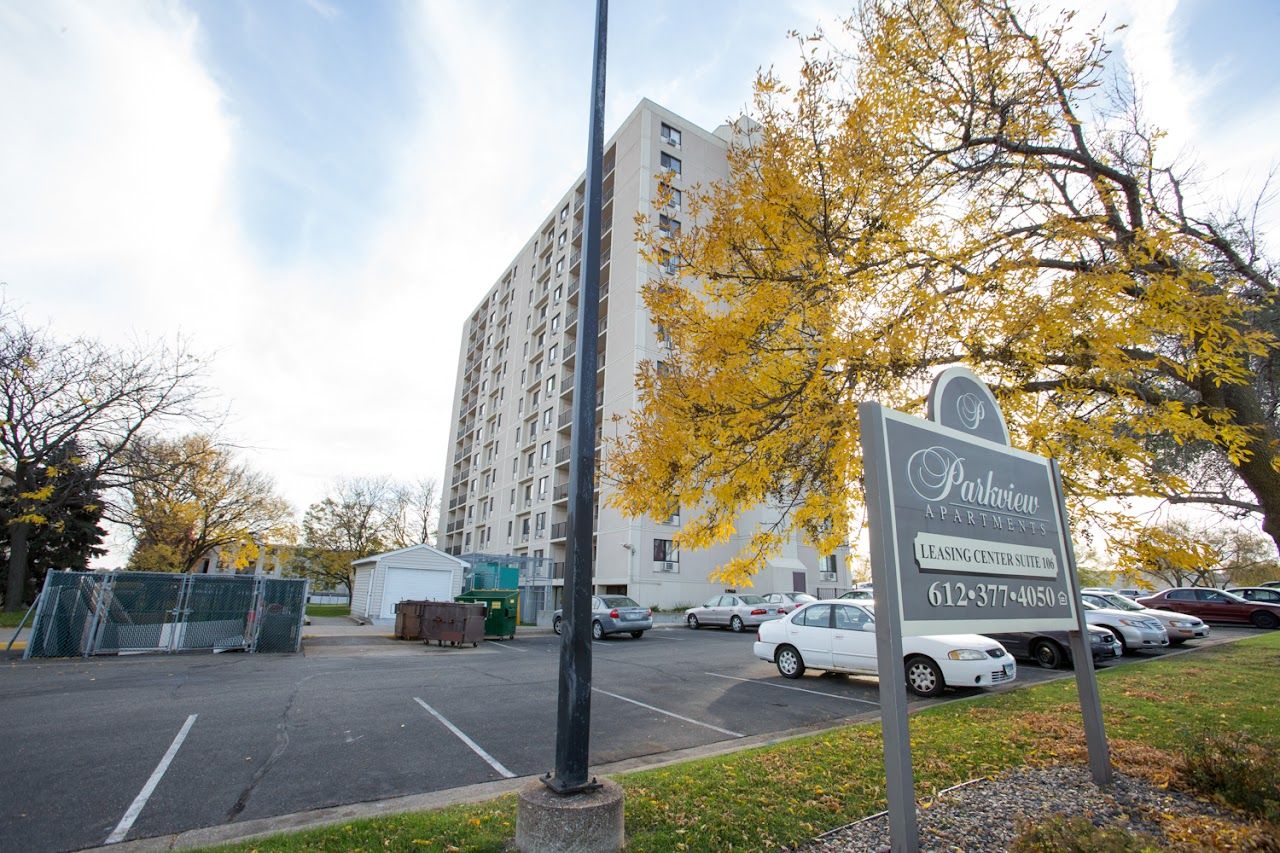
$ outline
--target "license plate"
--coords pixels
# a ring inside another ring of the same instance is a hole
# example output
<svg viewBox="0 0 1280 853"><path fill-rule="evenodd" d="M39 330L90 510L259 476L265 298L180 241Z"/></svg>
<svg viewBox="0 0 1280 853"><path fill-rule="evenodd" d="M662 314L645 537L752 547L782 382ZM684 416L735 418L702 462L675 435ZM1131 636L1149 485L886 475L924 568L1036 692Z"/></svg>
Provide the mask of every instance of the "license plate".
<svg viewBox="0 0 1280 853"><path fill-rule="evenodd" d="M1010 675L1013 673L1014 667L1013 663L1006 663L1003 667L1004 675Z"/></svg>

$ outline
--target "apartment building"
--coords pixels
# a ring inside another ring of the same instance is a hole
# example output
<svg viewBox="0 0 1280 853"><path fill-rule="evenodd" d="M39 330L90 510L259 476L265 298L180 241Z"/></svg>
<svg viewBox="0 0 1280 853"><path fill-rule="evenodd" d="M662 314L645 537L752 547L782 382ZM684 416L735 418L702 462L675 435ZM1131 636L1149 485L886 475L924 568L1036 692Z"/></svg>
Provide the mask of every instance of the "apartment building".
<svg viewBox="0 0 1280 853"><path fill-rule="evenodd" d="M467 319L460 348L442 502L439 546L449 554L512 554L546 567L550 592L543 608L559 607L566 550L570 440L584 215L585 178L579 178L543 221ZM651 218L658 227L680 229L685 189L727 177L726 151L735 130L730 124L709 132L647 100L642 100L605 146L604 161L596 414L598 436L614 429L613 415L625 415L638 404L634 378L640 361L661 361L666 345L643 304L641 286L664 271L642 259L634 234L637 212ZM596 493L594 591L628 595L644 605L668 608L701 602L726 588L708 581L708 573L740 551L757 522L768 521L766 508L739 519L741 535L722 545L693 553L674 546L682 511L656 506L654 516L630 520L608 506ZM755 590L807 590L838 584L836 561L794 541L755 579ZM662 212L652 209L661 178L670 181L670 202Z"/></svg>

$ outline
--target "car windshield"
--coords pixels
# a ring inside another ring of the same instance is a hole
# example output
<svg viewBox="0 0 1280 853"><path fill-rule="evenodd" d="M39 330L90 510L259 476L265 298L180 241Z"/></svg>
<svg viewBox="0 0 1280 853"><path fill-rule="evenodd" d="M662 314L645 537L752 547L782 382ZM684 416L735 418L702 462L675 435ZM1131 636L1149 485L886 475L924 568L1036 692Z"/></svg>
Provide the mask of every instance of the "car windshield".
<svg viewBox="0 0 1280 853"><path fill-rule="evenodd" d="M1108 594L1097 596L1108 602L1109 606L1117 609L1129 611L1140 611L1146 609L1137 603L1118 594Z"/></svg>
<svg viewBox="0 0 1280 853"><path fill-rule="evenodd" d="M791 593L789 597L796 602L807 603L819 600L815 597L806 593Z"/></svg>
<svg viewBox="0 0 1280 853"><path fill-rule="evenodd" d="M1224 591L1218 591L1225 599L1233 603L1246 604L1250 604L1247 600L1236 594Z"/></svg>
<svg viewBox="0 0 1280 853"><path fill-rule="evenodd" d="M1083 601L1082 604L1085 610L1096 610L1100 609L1098 606L1087 601Z"/></svg>
<svg viewBox="0 0 1280 853"><path fill-rule="evenodd" d="M753 605L765 603L764 598L759 595L746 594L739 596L743 603Z"/></svg>
<svg viewBox="0 0 1280 853"><path fill-rule="evenodd" d="M612 608L619 607L631 607L636 608L640 606L637 603L628 597L624 596L602 596L601 599L605 606Z"/></svg>

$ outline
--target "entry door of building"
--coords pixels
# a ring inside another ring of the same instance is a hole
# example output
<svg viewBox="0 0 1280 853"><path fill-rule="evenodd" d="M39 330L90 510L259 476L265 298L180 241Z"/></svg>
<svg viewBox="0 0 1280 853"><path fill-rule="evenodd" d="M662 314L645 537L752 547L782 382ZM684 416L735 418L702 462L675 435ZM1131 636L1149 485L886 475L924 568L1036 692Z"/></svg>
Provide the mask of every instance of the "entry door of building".
<svg viewBox="0 0 1280 853"><path fill-rule="evenodd" d="M792 592L807 592L806 583L807 578L805 572L793 572Z"/></svg>

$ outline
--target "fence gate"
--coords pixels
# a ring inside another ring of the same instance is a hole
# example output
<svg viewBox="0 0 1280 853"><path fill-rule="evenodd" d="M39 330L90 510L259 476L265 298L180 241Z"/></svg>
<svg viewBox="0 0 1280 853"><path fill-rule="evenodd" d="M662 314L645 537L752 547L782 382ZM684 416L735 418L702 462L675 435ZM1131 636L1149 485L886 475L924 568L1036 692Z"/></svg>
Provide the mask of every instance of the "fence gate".
<svg viewBox="0 0 1280 853"><path fill-rule="evenodd" d="M264 578L246 575L187 575L141 572L62 572L49 572L38 605L25 657L39 657L204 650L219 651L235 649L249 651L296 652L300 645L308 581L301 579Z"/></svg>

